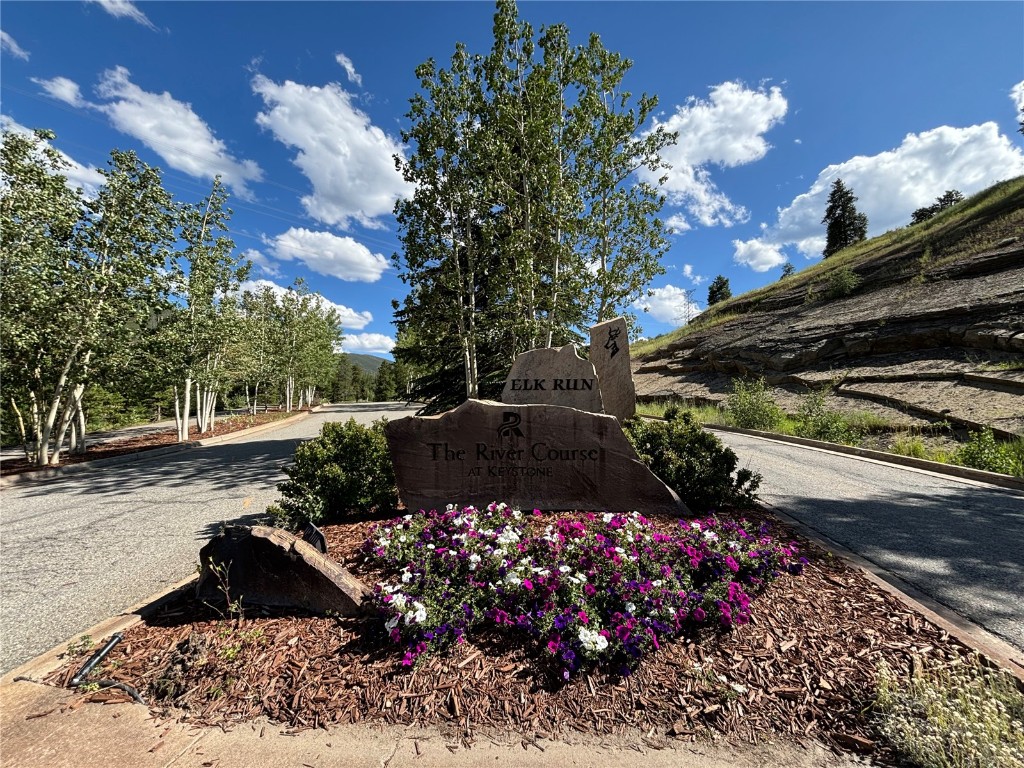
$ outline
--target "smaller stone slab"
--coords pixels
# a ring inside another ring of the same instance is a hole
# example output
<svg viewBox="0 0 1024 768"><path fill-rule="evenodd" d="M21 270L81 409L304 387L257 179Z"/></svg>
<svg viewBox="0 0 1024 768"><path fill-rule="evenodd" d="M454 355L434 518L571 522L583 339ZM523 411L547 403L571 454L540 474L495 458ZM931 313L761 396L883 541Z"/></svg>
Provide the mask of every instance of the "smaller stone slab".
<svg viewBox="0 0 1024 768"><path fill-rule="evenodd" d="M580 357L572 344L557 348L541 348L519 354L515 360L501 396L502 402L512 404L545 404L566 406L594 413L603 413L602 394L594 364Z"/></svg>
<svg viewBox="0 0 1024 768"><path fill-rule="evenodd" d="M498 500L524 509L567 510L689 514L687 507L639 458L615 417L555 405L515 405L470 399L454 409L436 416L403 418L386 423L385 430L393 462L400 498L410 512L443 508L448 504L483 506Z"/></svg>
<svg viewBox="0 0 1024 768"><path fill-rule="evenodd" d="M594 326L590 330L590 361L594 366L599 379L604 412L614 416L621 422L633 417L636 412L636 393L631 371L627 324L624 317L618 317Z"/></svg>
<svg viewBox="0 0 1024 768"><path fill-rule="evenodd" d="M197 589L197 598L213 603L241 600L243 605L294 608L321 614L331 612L346 616L353 616L362 613L362 602L373 593L343 567L303 540L282 529L263 526L229 526L200 550L201 572ZM213 569L226 569L227 596L220 576Z"/></svg>

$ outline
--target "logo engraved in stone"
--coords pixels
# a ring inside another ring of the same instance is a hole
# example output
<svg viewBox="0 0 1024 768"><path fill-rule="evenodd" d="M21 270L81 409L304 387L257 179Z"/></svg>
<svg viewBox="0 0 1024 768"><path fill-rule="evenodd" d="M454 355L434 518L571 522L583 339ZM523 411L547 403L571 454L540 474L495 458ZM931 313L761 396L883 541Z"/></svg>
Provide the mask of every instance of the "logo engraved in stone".
<svg viewBox="0 0 1024 768"><path fill-rule="evenodd" d="M604 347L610 351L610 358L613 358L620 350L616 340L622 330L618 328L609 328L608 339L605 344Z"/></svg>
<svg viewBox="0 0 1024 768"><path fill-rule="evenodd" d="M521 416L515 412L503 412L503 421L497 432L499 438L508 437L524 437L523 432L518 428L521 421Z"/></svg>

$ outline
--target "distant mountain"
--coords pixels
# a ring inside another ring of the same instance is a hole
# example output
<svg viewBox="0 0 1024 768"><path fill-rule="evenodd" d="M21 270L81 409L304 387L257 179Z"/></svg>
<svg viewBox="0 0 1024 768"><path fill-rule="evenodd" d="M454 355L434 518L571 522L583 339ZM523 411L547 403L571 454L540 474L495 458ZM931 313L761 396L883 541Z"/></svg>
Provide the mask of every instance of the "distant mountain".
<svg viewBox="0 0 1024 768"><path fill-rule="evenodd" d="M355 365L368 374L375 375L383 362L387 360L372 355L353 353L344 353L344 356Z"/></svg>

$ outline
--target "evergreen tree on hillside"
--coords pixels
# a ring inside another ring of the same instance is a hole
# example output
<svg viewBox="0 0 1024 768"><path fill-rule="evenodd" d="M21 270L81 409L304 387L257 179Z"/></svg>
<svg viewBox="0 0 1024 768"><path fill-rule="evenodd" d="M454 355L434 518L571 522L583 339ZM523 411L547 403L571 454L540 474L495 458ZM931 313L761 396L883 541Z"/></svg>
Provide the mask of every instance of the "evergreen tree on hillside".
<svg viewBox="0 0 1024 768"><path fill-rule="evenodd" d="M718 274L709 286L708 293L707 303L709 307L715 304L728 299L732 296L728 278Z"/></svg>
<svg viewBox="0 0 1024 768"><path fill-rule="evenodd" d="M965 199L962 193L957 190L948 190L941 196L937 198L934 204L915 210L912 215L911 225L921 223L931 218L941 211L958 203Z"/></svg>
<svg viewBox="0 0 1024 768"><path fill-rule="evenodd" d="M826 245L822 253L825 258L849 246L866 239L868 221L866 215L858 212L854 204L857 199L851 189L847 188L841 179L837 179L833 182L827 203L826 211L821 223L826 225Z"/></svg>
<svg viewBox="0 0 1024 768"><path fill-rule="evenodd" d="M792 263L787 261L783 266L782 272L780 276L780 280L795 274L795 268Z"/></svg>

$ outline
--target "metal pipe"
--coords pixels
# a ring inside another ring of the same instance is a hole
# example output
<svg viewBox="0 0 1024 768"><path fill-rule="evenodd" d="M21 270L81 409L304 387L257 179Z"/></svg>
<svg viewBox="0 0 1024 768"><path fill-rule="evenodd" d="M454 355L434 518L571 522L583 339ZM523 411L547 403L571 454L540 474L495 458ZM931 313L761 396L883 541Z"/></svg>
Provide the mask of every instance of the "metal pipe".
<svg viewBox="0 0 1024 768"><path fill-rule="evenodd" d="M70 680L70 687L76 687L83 683L86 677L92 670L123 638L123 633L114 633L104 646L93 654L85 663L75 676Z"/></svg>

